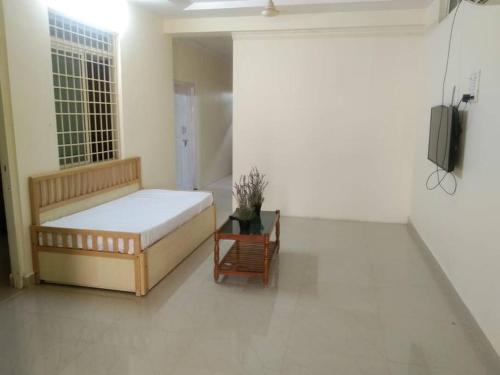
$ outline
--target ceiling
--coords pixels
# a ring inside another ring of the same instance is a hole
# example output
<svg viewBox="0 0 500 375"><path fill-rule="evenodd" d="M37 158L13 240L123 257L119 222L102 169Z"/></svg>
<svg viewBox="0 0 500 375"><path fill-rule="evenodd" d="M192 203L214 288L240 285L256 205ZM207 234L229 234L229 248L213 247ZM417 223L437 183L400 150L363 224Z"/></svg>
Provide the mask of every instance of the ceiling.
<svg viewBox="0 0 500 375"><path fill-rule="evenodd" d="M231 16L260 15L260 11L266 6L268 0L128 0L132 3L136 4L164 17L171 18L198 17ZM325 12L346 11L381 10L400 9L417 9L427 7L433 0L274 0L276 7L280 10L280 14L295 14Z"/></svg>

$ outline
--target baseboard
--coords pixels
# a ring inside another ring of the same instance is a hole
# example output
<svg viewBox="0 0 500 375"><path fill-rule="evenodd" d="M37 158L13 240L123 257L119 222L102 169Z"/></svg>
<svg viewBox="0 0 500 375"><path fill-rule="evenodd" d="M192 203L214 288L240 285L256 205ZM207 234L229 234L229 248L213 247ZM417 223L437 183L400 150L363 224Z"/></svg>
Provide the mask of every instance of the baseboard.
<svg viewBox="0 0 500 375"><path fill-rule="evenodd" d="M23 277L23 287L25 288L34 286L36 284L35 279L35 274L33 273L30 274Z"/></svg>
<svg viewBox="0 0 500 375"><path fill-rule="evenodd" d="M22 289L24 286L24 279L21 275L11 272L9 275L9 285L14 288L18 289Z"/></svg>
<svg viewBox="0 0 500 375"><path fill-rule="evenodd" d="M497 353L490 341L480 326L472 313L461 297L451 281L440 265L438 261L417 230L410 218L407 225L407 226L410 233L417 243L423 254L429 262L429 264L433 267L435 274L439 276L439 281L444 283L453 294L454 302L460 304L467 320L471 324L473 329L480 333L478 339L484 346L492 357L499 361L500 361L500 353Z"/></svg>

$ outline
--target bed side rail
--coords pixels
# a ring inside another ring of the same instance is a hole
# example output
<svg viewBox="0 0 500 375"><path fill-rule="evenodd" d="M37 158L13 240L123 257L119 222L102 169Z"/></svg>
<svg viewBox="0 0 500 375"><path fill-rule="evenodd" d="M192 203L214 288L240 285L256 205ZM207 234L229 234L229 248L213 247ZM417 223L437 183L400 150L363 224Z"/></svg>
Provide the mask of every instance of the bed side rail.
<svg viewBox="0 0 500 375"><path fill-rule="evenodd" d="M105 255L113 254L117 256L138 256L141 252L141 243L140 234L136 233L95 230L87 230L68 228L62 228L31 225L31 235L33 251L59 251L63 250L84 251L93 252L88 255Z"/></svg>

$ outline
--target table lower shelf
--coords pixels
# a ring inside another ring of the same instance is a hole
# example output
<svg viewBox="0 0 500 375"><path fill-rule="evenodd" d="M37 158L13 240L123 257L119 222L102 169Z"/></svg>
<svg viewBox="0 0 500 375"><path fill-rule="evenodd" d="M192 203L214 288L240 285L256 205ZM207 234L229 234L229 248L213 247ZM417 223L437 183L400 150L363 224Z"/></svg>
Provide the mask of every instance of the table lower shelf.
<svg viewBox="0 0 500 375"><path fill-rule="evenodd" d="M265 266L264 243L256 242L235 242L219 264L218 269L218 273L222 275L244 275L248 276L257 275L264 275L265 271ZM269 242L269 251L268 256L269 262L269 266L274 256L279 250L279 245L275 242Z"/></svg>

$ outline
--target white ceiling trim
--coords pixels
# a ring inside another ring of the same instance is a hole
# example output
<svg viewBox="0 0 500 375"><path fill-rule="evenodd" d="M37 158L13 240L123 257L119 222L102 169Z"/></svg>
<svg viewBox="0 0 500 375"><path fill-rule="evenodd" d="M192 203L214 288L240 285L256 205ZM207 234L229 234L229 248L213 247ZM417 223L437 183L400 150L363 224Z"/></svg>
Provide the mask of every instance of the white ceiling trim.
<svg viewBox="0 0 500 375"><path fill-rule="evenodd" d="M338 36L351 36L376 35L380 36L393 35L421 35L425 34L427 27L423 25L407 25L405 26L391 26L369 27L358 27L327 29L303 30L266 31L259 31L237 32L232 33L233 40L246 40L265 39L312 38Z"/></svg>
<svg viewBox="0 0 500 375"><path fill-rule="evenodd" d="M371 28L375 29L380 28L392 29L401 28L426 28L431 18L427 9L410 10L377 11L367 12L320 13L296 15L283 15L273 18L257 16L223 17L190 18L168 19L164 21L164 32L170 34L210 33L223 32L275 31L304 30L330 30L334 29L345 30L350 30Z"/></svg>

